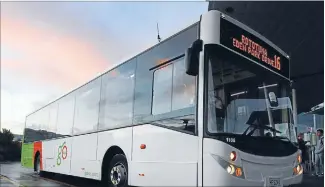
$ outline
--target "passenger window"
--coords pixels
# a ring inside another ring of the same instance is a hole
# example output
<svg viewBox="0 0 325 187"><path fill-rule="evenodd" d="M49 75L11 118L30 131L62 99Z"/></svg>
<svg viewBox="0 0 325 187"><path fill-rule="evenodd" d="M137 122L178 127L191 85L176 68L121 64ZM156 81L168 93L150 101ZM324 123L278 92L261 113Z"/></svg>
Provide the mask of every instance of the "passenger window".
<svg viewBox="0 0 325 187"><path fill-rule="evenodd" d="M36 112L37 114L38 112L38 121L37 121L40 127L39 133L39 137L40 136L38 140L41 140L48 139L48 128L49 112L48 107L44 107L46 108L43 108Z"/></svg>
<svg viewBox="0 0 325 187"><path fill-rule="evenodd" d="M133 99L134 95L135 75L135 69L136 61L132 60L110 71L103 75L102 80L101 98L100 107L99 130L104 130L118 128L132 125L133 111Z"/></svg>
<svg viewBox="0 0 325 187"><path fill-rule="evenodd" d="M39 124L36 121L37 117L37 113L30 114L32 115L27 116L26 121L26 126L24 136L24 142L32 142L36 141L40 139L40 136L38 132L40 128Z"/></svg>
<svg viewBox="0 0 325 187"><path fill-rule="evenodd" d="M159 69L154 72L153 89L152 113L153 121L152 123L160 126L164 126L171 129L184 131L188 132L195 133L195 117L194 115L195 111L193 106L195 105L195 93L196 89L195 78L186 74L185 70L185 66L184 57L176 60L167 66Z"/></svg>
<svg viewBox="0 0 325 187"><path fill-rule="evenodd" d="M184 58L180 58L175 61L169 65L159 69L154 72L153 91L152 114L154 115L166 113L173 111L190 107L195 105L195 77L187 75L185 71L185 65Z"/></svg>
<svg viewBox="0 0 325 187"><path fill-rule="evenodd" d="M173 67L172 65L168 65L155 71L154 76L153 91L153 95L152 114L155 115L170 112L171 110L172 87L172 79Z"/></svg>
<svg viewBox="0 0 325 187"><path fill-rule="evenodd" d="M193 106L195 101L195 91L196 93L195 86L195 77L186 74L185 63L184 59L182 58L174 62L173 75L173 87L172 92L173 90L172 99L172 110L176 110Z"/></svg>
<svg viewBox="0 0 325 187"><path fill-rule="evenodd" d="M74 115L75 98L75 94L74 92L65 96L59 100L58 114L57 125L57 131L56 136L58 137L71 136L72 134L73 121Z"/></svg>
<svg viewBox="0 0 325 187"><path fill-rule="evenodd" d="M74 135L79 134L93 132L97 130L98 121L99 107L100 94L101 78L97 78L77 90L76 99L75 112L74 116L75 116L74 120L73 133Z"/></svg>
<svg viewBox="0 0 325 187"><path fill-rule="evenodd" d="M52 103L49 107L49 120L48 133L48 137L49 139L56 138L56 130L57 120L58 108L58 104L59 103L56 102Z"/></svg>

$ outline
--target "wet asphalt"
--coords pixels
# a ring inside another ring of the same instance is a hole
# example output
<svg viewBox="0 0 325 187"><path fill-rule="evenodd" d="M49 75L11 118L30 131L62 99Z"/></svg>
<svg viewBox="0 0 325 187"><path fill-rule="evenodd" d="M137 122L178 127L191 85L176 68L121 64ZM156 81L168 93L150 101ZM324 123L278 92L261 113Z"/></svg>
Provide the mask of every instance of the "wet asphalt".
<svg viewBox="0 0 325 187"><path fill-rule="evenodd" d="M87 187L98 186L101 184L97 181L92 180L62 175L57 174L53 175L47 175L40 177L35 174L32 169L22 168L19 162L14 163L0 163L0 187L68 187L66 186L73 187ZM302 184L298 185L298 187L324 187L324 177L316 177L309 175L304 175L303 182Z"/></svg>

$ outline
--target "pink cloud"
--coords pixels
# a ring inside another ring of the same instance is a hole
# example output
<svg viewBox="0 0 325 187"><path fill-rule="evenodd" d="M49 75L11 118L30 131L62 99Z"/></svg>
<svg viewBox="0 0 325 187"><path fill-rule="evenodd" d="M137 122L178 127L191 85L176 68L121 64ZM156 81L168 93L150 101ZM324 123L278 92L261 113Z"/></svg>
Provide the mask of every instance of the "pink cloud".
<svg viewBox="0 0 325 187"><path fill-rule="evenodd" d="M96 51L95 47L80 38L62 34L58 30L44 28L22 20L5 17L1 17L1 47L8 47L24 58L10 59L1 59L1 64L2 68L14 70L17 74L17 76L24 76L43 83L49 84L54 84L63 88L64 89L75 87L87 81L95 75L104 70L109 64L102 54Z"/></svg>

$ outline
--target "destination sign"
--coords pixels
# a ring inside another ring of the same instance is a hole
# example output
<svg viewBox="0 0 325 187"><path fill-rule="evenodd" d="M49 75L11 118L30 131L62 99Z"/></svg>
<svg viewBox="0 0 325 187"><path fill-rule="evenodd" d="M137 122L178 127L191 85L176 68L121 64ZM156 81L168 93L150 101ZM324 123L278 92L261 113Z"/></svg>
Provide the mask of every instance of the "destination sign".
<svg viewBox="0 0 325 187"><path fill-rule="evenodd" d="M268 68L278 73L287 78L289 78L289 59L283 55L275 49L257 37L243 29L239 27L225 19L221 18L220 23L220 43L225 46L258 63L263 66Z"/></svg>

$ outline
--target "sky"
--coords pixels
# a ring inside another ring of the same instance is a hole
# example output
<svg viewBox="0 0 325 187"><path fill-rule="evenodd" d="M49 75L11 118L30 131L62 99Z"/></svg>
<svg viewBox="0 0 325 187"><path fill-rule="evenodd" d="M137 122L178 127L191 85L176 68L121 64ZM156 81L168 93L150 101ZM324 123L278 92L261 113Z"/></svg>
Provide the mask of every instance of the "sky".
<svg viewBox="0 0 325 187"><path fill-rule="evenodd" d="M1 28L0 37L1 47L1 128L6 128L17 134L22 134L26 115L61 96L88 81L111 67L116 65L157 43L157 37L156 24L159 23L160 36L164 39L172 35L199 20L200 15L208 10L208 2L1 2Z"/></svg>

